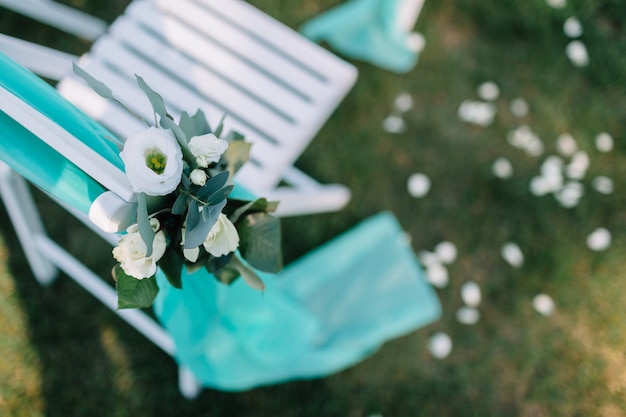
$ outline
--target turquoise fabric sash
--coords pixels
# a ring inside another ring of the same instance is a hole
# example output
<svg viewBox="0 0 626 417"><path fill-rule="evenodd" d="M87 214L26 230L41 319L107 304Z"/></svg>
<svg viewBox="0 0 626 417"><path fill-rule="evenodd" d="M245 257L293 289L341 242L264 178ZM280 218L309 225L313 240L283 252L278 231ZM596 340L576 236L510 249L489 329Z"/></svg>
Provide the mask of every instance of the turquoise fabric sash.
<svg viewBox="0 0 626 417"><path fill-rule="evenodd" d="M183 275L183 291L171 287L164 276L158 275L160 291L153 310L174 339L178 350L177 360L191 369L204 386L229 391L238 391L294 379L311 378L332 374L356 363L375 352L385 341L411 332L438 319L442 311L437 295L428 283L396 219L389 213L381 213L363 222L332 241L288 266L278 275L262 274L267 287L264 294L249 288L241 278L228 288L204 271Z"/></svg>
<svg viewBox="0 0 626 417"><path fill-rule="evenodd" d="M84 213L88 213L89 208L96 197L106 191L103 187L39 138L35 136L4 113L0 111L0 159L7 163L11 168L46 192ZM0 53L0 84L5 88L42 113L88 145L116 166L123 170L123 163L119 157L116 145L108 139L114 136L60 96L54 88L32 73Z"/></svg>

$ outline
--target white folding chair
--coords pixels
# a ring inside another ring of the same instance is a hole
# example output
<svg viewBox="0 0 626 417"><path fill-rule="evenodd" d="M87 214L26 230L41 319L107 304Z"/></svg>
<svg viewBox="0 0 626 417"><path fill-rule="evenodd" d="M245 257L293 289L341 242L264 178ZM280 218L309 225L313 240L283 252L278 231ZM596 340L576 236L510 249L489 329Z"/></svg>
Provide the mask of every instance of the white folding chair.
<svg viewBox="0 0 626 417"><path fill-rule="evenodd" d="M107 84L137 113L149 117L149 107L136 86L134 75L139 74L158 90L171 105L172 115L201 108L214 124L226 114L225 127L242 132L253 144L250 163L237 174L236 181L252 192L281 202L277 214L283 216L340 210L350 199L350 189L340 184L322 184L295 168L295 162L356 81L356 68L241 0L182 0L175 3L163 0L135 0L123 15L114 22L107 34L98 39L87 55L81 58L80 65ZM101 98L70 72L57 84L61 94L114 132L124 137L142 128L141 124L113 104ZM57 73L69 65L71 57L5 37L0 42L0 50L31 69ZM45 58L52 65L40 65Z"/></svg>

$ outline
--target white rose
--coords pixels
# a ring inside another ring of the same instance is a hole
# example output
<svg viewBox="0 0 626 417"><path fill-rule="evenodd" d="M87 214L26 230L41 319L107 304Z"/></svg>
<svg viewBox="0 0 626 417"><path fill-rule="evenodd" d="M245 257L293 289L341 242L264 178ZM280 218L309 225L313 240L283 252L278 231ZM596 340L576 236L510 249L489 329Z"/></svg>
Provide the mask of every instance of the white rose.
<svg viewBox="0 0 626 417"><path fill-rule="evenodd" d="M192 183L199 186L203 186L205 185L208 178L207 174L201 169L194 169L190 174L190 179Z"/></svg>
<svg viewBox="0 0 626 417"><path fill-rule="evenodd" d="M121 237L118 243L118 246L113 249L113 256L119 263L126 274L138 279L148 278L155 274L156 270L156 264L161 258L165 252L166 246L166 239L163 230L157 232L153 241L153 250L151 256L146 257L147 247L140 235L137 223L127 228L127 234ZM152 228L156 231L159 227L159 221L154 218L150 220Z"/></svg>
<svg viewBox="0 0 626 417"><path fill-rule="evenodd" d="M196 157L196 161L199 166L206 168L211 163L218 162L221 156L226 150L228 147L228 141L217 138L214 134L210 133L204 135L192 137L189 143L189 147L192 154Z"/></svg>
<svg viewBox="0 0 626 417"><path fill-rule="evenodd" d="M182 152L171 130L152 127L130 137L125 142L123 150L120 155L125 165L126 174L135 192L142 192L149 195L158 196L166 195L175 190L181 180L183 165L183 157Z"/></svg>
<svg viewBox="0 0 626 417"><path fill-rule="evenodd" d="M217 221L210 231L203 244L204 247L207 252L216 257L220 257L236 250L239 244L239 237L236 228L224 213L220 213Z"/></svg>

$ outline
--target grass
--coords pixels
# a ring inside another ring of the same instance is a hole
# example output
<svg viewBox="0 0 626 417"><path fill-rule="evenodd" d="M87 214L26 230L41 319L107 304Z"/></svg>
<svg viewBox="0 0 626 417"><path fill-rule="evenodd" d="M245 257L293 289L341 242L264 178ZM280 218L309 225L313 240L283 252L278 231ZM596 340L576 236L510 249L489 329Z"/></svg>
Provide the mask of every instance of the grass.
<svg viewBox="0 0 626 417"><path fill-rule="evenodd" d="M205 390L195 402L181 399L176 387L176 369L172 361L65 277L44 290L35 283L3 211L0 217L0 294L0 414L10 416L326 416L365 417L378 413L385 416L587 416L610 417L626 415L626 325L626 278L622 253L626 250L623 181L625 177L626 135L626 7L620 0L570 1L564 10L551 9L543 0L503 2L492 0L427 1L417 27L428 41L417 68L400 76L357 62L360 80L298 162L298 166L322 181L348 184L355 194L348 208L338 213L285 219L286 258L294 259L381 209L393 211L410 234L415 251L430 250L443 239L456 243L460 258L450 266L451 285L438 291L445 311L442 321L385 345L376 355L345 371L323 379L287 383L236 394ZM584 197L576 208L564 209L551 196L535 197L527 189L545 155L555 154L555 138L569 131L591 158ZM0 16L0 31L76 53L84 52L89 45L3 10ZM484 81L495 81L501 90L495 123L483 128L463 123L456 114L461 101L476 98L475 88ZM341 0L302 1L295 5L268 0L255 0L251 3L295 27ZM107 248L91 241L83 228L50 222L51 233L65 237L69 247L89 258L105 272L111 266ZM564 55L563 21L574 14L581 19L591 60L586 68L574 68ZM482 287L481 321L471 327L457 322L453 314L462 304L458 289L470 279ZM381 130L381 122L391 111L394 97L403 90L413 95L415 106L405 117L407 132L394 136ZM522 124L528 124L543 140L547 151L542 157L530 157L506 143L507 133ZM110 21L125 7L127 0L108 2L76 1L68 2ZM438 331L449 333L455 347L445 360L434 359L426 349L429 336ZM414 171L428 174L434 186L422 200L408 196L405 182ZM607 251L595 253L585 246L586 235L600 225L612 231L613 243ZM523 250L527 261L518 269L510 268L499 255L501 245L514 240ZM549 294L558 306L554 315L545 318L532 309L532 298L539 293ZM515 174L509 181L494 178L491 163L501 155L513 162ZM592 177L605 174L615 180L615 193L601 196L590 188ZM615 150L601 155L593 146L596 133L607 131L615 138ZM526 98L531 109L522 120L509 114L508 104L516 97Z"/></svg>

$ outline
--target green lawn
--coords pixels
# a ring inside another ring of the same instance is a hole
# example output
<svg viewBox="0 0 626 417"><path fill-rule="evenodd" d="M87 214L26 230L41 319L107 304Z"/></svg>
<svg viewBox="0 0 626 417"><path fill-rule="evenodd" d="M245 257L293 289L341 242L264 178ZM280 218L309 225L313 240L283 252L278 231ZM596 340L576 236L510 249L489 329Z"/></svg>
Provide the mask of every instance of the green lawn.
<svg viewBox="0 0 626 417"><path fill-rule="evenodd" d="M4 211L0 212L0 416L339 416L343 417L472 416L626 416L626 272L622 255L626 249L626 199L622 192L626 169L626 4L621 0L570 0L564 9L550 8L544 0L428 0L417 26L428 42L415 70L401 76L358 62L359 81L297 163L319 181L346 183L353 191L353 201L339 213L285 219L283 223L286 258L292 260L378 211L391 210L410 234L415 251L432 250L441 240L454 242L459 258L449 267L450 285L438 290L445 313L439 322L385 345L377 354L348 370L323 379L288 383L237 394L206 390L195 401L182 400L177 387L174 362L64 276L47 290L35 284ZM590 167L581 181L586 192L576 207L564 209L551 194L537 198L528 189L546 156L557 155L556 138L568 131L590 158ZM76 53L86 52L89 45L1 9L0 31ZM294 28L341 0L253 0L253 4ZM475 89L485 81L494 81L500 89L495 120L490 126L477 126L461 121L456 113L464 100L479 100ZM89 234L73 223L69 227L51 221L50 233L64 237L68 246L91 261L106 274L113 262L106 245L91 241ZM590 60L586 67L576 67L566 58L563 22L572 15L581 19ZM475 325L460 324L454 316L461 304L460 287L472 279L482 288L481 320ZM399 92L409 92L416 104L404 117L407 130L401 134L386 133L381 126ZM527 125L542 139L545 151L533 157L509 144L506 136L521 125ZM129 1L66 0L70 4L112 21ZM426 348L431 335L442 330L453 339L453 352L445 359L435 359ZM431 192L418 200L407 193L407 179L416 171L430 176ZM586 237L599 226L613 233L609 249L595 253L586 246ZM500 249L509 240L518 244L526 257L521 268L513 268L501 258ZM533 310L532 300L539 293L549 294L556 304L555 313L546 317ZM510 179L495 178L490 167L499 156L508 158L515 172ZM601 175L612 178L616 189L606 196L592 189L592 178ZM609 132L616 142L613 151L602 154L593 143L600 132ZM519 118L509 111L511 100L521 97L529 103L529 115ZM43 199L53 218L56 209Z"/></svg>

